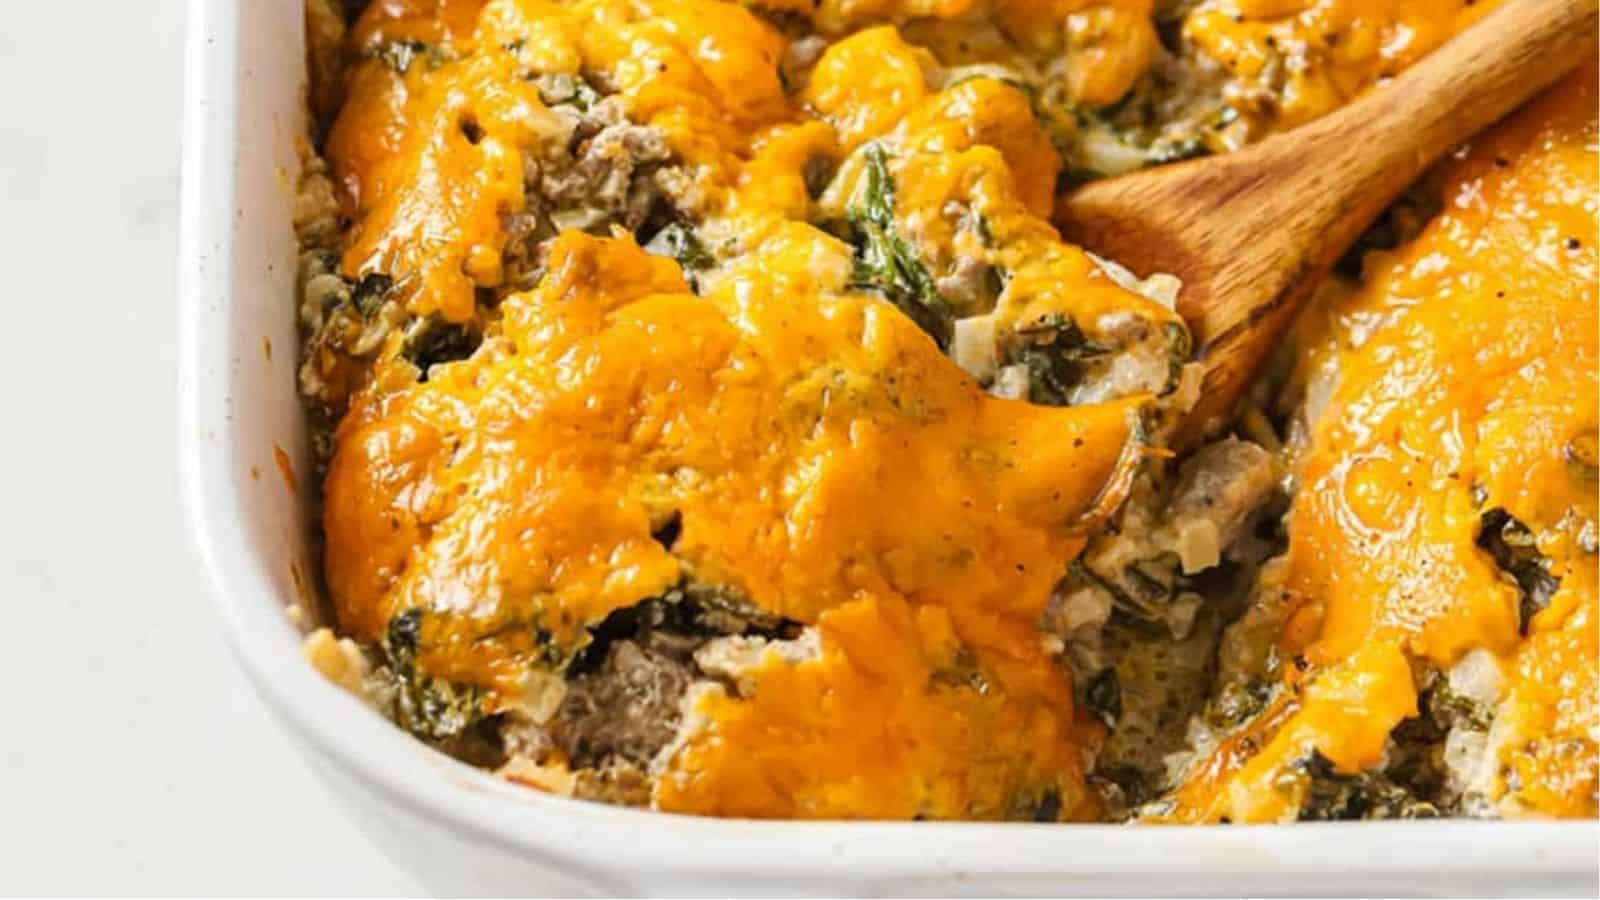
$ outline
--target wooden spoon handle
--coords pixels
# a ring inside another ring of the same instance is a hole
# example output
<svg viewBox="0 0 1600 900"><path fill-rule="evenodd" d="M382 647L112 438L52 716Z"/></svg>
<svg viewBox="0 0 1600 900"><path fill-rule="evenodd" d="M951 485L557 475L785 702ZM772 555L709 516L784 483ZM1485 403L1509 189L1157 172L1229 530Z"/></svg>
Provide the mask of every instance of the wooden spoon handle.
<svg viewBox="0 0 1600 900"><path fill-rule="evenodd" d="M1504 116L1595 53L1598 0L1508 0L1482 20L1412 66L1387 87L1378 89L1348 106L1304 127L1301 144L1316 151L1301 160L1308 165L1337 167L1351 173L1342 181L1345 193L1380 209L1445 153Z"/></svg>
<svg viewBox="0 0 1600 900"><path fill-rule="evenodd" d="M1596 51L1597 0L1509 0L1393 80L1334 113L1231 154L1172 165L1088 185L1062 200L1057 219L1067 237L1141 272L1171 271L1185 282L1177 306L1194 331L1207 381L1188 430L1193 437L1225 424L1238 397L1283 334L1300 304L1353 241L1403 190L1443 154L1534 95Z"/></svg>
<svg viewBox="0 0 1600 900"><path fill-rule="evenodd" d="M1268 277L1254 290L1235 290L1205 299L1195 297L1180 309L1198 326L1197 343L1208 366L1225 369L1208 378L1211 397L1236 396L1251 379L1308 295L1361 233L1413 182L1446 153L1518 107L1596 52L1597 0L1510 0L1402 74L1394 82L1313 123L1247 150L1237 162L1273 172L1272 203L1254 206L1262 199L1241 194L1228 207L1237 215L1266 216L1275 223L1269 243L1243 247L1224 284L1266 276L1244 261L1265 252L1277 255L1279 279ZM1286 254L1295 258L1293 268L1284 268ZM1258 289L1271 283L1270 296Z"/></svg>

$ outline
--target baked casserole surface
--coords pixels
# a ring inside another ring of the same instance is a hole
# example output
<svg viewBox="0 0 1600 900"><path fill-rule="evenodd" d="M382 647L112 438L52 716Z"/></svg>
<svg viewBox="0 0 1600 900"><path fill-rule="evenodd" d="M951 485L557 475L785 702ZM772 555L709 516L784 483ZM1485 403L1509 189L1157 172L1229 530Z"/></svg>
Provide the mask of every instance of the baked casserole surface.
<svg viewBox="0 0 1600 900"><path fill-rule="evenodd" d="M311 121L299 194L301 389L316 435L329 624L306 641L312 663L424 741L534 789L667 811L754 817L1202 822L1442 816L1596 815L1597 334L1595 69L1581 71L1443 163L1377 222L1321 291L1227 433L1179 454L1172 427L1200 390L1174 277L1129 271L1062 241L1048 219L1057 195L1082 181L1235 148L1312 119L1387 81L1493 6L1468 0L746 0L375 0L358 9L312 0L307 16Z"/></svg>

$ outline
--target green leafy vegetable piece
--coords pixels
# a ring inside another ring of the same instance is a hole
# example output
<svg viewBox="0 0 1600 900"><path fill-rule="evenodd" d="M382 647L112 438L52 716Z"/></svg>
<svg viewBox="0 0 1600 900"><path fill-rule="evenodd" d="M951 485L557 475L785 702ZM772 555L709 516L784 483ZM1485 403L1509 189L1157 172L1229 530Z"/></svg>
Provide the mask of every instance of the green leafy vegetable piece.
<svg viewBox="0 0 1600 900"><path fill-rule="evenodd" d="M894 219L895 183L889 171L886 154L880 146L872 145L866 149L867 179L860 204L852 208L848 214L857 246L852 286L879 293L903 311L937 342L941 349L948 349L953 329L951 314L914 247L897 233Z"/></svg>
<svg viewBox="0 0 1600 900"><path fill-rule="evenodd" d="M713 267L715 260L691 227L681 222L672 222L664 227L651 238L644 248L650 253L674 258L685 271L698 271Z"/></svg>
<svg viewBox="0 0 1600 900"><path fill-rule="evenodd" d="M1519 632L1527 636L1531 618L1549 605L1551 598L1560 586L1560 579L1550 573L1550 561L1538 551L1536 538L1527 526L1503 509L1497 507L1482 514L1477 546L1491 553L1497 566L1515 581L1521 594L1519 605Z"/></svg>
<svg viewBox="0 0 1600 900"><path fill-rule="evenodd" d="M417 660L421 642L423 611L414 608L399 613L390 620L382 647L388 661L396 689L393 713L396 722L410 732L430 740L440 741L457 736L483 718L481 690L474 686L456 684L429 676L418 669Z"/></svg>
<svg viewBox="0 0 1600 900"><path fill-rule="evenodd" d="M1009 349L1004 362L1009 365L1021 364L1026 367L1029 377L1029 401L1045 405L1067 405L1071 391L1083 378L1089 366L1112 351L1088 338L1070 318L1056 315L1048 317L1017 331L1017 340Z"/></svg>

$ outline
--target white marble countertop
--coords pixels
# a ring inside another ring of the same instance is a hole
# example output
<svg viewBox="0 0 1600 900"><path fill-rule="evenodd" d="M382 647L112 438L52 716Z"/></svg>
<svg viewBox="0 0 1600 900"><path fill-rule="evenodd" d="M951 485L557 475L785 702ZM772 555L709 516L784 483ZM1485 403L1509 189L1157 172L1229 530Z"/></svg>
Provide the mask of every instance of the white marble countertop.
<svg viewBox="0 0 1600 900"><path fill-rule="evenodd" d="M0 211L0 257L7 328L0 342L0 404L10 424L0 435L0 675L7 688L0 751L0 894L200 895L415 894L420 888L356 833L280 733L223 648L177 508L175 473L175 260L183 3L0 2Z"/></svg>

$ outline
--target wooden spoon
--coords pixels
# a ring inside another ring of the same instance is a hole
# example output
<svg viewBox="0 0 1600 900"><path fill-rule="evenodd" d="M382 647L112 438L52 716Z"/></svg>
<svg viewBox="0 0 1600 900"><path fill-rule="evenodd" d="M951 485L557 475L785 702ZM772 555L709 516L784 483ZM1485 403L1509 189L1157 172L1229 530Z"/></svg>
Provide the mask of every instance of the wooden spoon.
<svg viewBox="0 0 1600 900"><path fill-rule="evenodd" d="M1234 153L1170 165L1089 184L1066 196L1056 210L1063 236L1142 275L1168 271L1183 280L1177 308L1193 329L1205 375L1201 402L1185 422L1179 442L1197 439L1226 425L1241 394L1314 287L1378 214L1443 154L1518 106L1596 51L1597 0L1509 0L1393 80L1338 111Z"/></svg>

